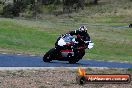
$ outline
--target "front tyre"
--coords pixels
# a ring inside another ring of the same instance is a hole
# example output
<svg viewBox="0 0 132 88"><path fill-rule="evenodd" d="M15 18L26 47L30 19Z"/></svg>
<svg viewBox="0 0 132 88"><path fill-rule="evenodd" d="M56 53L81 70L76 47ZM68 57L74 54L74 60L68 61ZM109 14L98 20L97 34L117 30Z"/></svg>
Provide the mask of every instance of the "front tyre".
<svg viewBox="0 0 132 88"><path fill-rule="evenodd" d="M85 54L85 50L80 50L82 51L76 51L78 52L73 51L75 52L75 56L71 58L70 58L69 62L70 64L74 64L80 60L81 58L82 60L82 58Z"/></svg>
<svg viewBox="0 0 132 88"><path fill-rule="evenodd" d="M74 56L71 55L73 54L68 54L67 58L69 58L69 63L71 64L75 64L77 62Z"/></svg>
<svg viewBox="0 0 132 88"><path fill-rule="evenodd" d="M51 49L43 56L43 60L44 62L48 62L52 61L52 60L51 56L55 49L53 48Z"/></svg>
<svg viewBox="0 0 132 88"><path fill-rule="evenodd" d="M76 62L80 61L74 57L70 58L68 59L70 59L69 62L71 64L76 64Z"/></svg>
<svg viewBox="0 0 132 88"><path fill-rule="evenodd" d="M77 64L75 63L79 61L72 59L74 60L69 60L69 63L72 64Z"/></svg>

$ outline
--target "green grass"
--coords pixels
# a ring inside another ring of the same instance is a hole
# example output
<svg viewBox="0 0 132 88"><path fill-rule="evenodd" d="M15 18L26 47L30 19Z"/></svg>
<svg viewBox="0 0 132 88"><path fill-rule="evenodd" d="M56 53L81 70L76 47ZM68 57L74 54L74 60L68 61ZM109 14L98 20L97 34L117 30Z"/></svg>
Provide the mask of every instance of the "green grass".
<svg viewBox="0 0 132 88"><path fill-rule="evenodd" d="M128 71L132 72L132 68L128 68Z"/></svg>
<svg viewBox="0 0 132 88"><path fill-rule="evenodd" d="M132 47L131 42L132 44L131 38L132 40L132 36L130 35L131 29L106 29L102 30L95 30L97 31L93 33L98 33L93 35L92 36L92 37L95 43L95 46L93 50L92 48L89 52L88 50L89 56L90 58L90 56L93 57L93 55L95 59L100 59L105 57L106 59L104 60L123 60L130 61L131 63L132 59L131 61L132 56L131 54L132 50L131 49ZM125 30L127 31L124 31Z"/></svg>
<svg viewBox="0 0 132 88"><path fill-rule="evenodd" d="M16 25L14 21L10 21L12 22L10 23L7 21L3 22L2 20L0 23L1 28L0 26L0 35L1 39L0 40L0 44L1 48L9 48L17 50L18 48L18 50L27 51L41 51L49 49L52 45L52 44L55 40L56 39L52 33L44 32L41 31L31 27L32 28L28 27L22 26L16 23Z"/></svg>
<svg viewBox="0 0 132 88"><path fill-rule="evenodd" d="M92 39L92 40L95 44L94 48L90 50L86 50L86 54L84 58L94 59L103 60L127 61L132 62L132 53L131 55L132 49L132 29L130 28L115 28L111 26L125 26L132 22L132 20L130 20L131 16L132 10L131 2L128 0L118 0L111 0L111 1L111 3L108 3L110 0L106 1L107 0L100 0L100 4L96 6L88 6L85 10L78 12L80 13L64 14L62 15L57 17L52 15L44 15L42 19L34 20L28 20L12 19L0 18L0 52L20 53L31 54L37 54L42 55L51 48L54 47L54 44L57 38L60 34L68 32L69 30L73 30L78 28L81 24L86 24L84 25L88 26L88 31ZM127 6L123 4L126 3L128 7L125 7ZM110 4L115 2L116 3L112 4ZM116 13L114 12L116 9ZM101 12L104 11L103 13Z"/></svg>

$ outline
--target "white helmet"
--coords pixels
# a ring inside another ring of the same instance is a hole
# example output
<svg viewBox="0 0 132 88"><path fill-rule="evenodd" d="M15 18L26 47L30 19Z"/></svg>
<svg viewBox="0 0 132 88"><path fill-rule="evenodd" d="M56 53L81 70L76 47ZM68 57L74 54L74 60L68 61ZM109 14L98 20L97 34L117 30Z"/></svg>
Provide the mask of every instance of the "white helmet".
<svg viewBox="0 0 132 88"><path fill-rule="evenodd" d="M79 31L83 31L87 32L87 28L85 26L81 26L79 29Z"/></svg>

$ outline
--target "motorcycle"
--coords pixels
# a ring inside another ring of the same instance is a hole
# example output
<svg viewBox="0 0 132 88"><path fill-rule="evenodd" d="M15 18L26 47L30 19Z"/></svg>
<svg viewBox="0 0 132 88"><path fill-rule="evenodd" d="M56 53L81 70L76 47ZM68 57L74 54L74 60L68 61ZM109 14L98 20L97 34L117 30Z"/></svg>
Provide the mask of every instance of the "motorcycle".
<svg viewBox="0 0 132 88"><path fill-rule="evenodd" d="M93 48L94 43L90 42L92 41L86 42L81 38L80 37L78 38L79 37L75 38L74 36L74 40L77 40L73 42L72 43L67 45L67 46L71 48L68 48L60 50L59 54L57 51L56 53L56 48L53 48L48 51L48 53L47 51L43 57L43 61L46 62L51 62L53 60L65 61L69 61L70 64L73 64L77 62L82 59L85 54L85 49L89 49Z"/></svg>

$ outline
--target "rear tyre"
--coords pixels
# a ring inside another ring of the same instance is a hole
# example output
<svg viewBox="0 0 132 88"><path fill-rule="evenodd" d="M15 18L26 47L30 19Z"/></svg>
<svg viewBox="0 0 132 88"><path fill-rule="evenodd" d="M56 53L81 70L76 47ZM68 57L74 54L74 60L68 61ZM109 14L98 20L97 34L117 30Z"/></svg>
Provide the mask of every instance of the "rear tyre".
<svg viewBox="0 0 132 88"><path fill-rule="evenodd" d="M52 53L56 50L54 48L50 49L43 57L43 61L45 62L49 62L52 61L52 56L51 58Z"/></svg>

